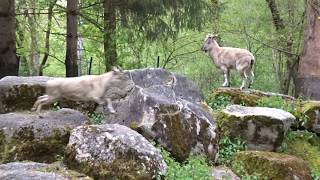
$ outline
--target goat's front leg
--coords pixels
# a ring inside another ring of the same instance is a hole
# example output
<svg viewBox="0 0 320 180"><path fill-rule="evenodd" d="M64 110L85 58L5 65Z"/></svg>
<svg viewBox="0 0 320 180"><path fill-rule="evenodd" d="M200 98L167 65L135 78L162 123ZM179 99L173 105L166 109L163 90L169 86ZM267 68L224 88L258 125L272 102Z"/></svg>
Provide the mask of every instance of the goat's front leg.
<svg viewBox="0 0 320 180"><path fill-rule="evenodd" d="M224 76L224 82L222 86L225 87L229 87L230 86L229 81L229 70L228 69L224 67L223 69L222 67L222 69Z"/></svg>
<svg viewBox="0 0 320 180"><path fill-rule="evenodd" d="M112 104L111 99L107 98L107 106L109 111L113 114L117 113L116 112L113 107Z"/></svg>
<svg viewBox="0 0 320 180"><path fill-rule="evenodd" d="M106 99L108 109L110 113L111 111L112 114L116 113L116 112L113 107L112 104L111 99L109 98ZM104 105L105 104L105 100L104 102L101 98L95 97L94 99L96 103L98 103L100 105Z"/></svg>

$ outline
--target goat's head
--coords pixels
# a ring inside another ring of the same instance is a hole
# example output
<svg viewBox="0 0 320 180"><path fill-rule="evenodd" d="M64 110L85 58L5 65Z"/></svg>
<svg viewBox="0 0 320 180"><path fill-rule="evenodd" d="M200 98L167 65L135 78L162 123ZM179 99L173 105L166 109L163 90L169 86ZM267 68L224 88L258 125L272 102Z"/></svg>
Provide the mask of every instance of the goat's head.
<svg viewBox="0 0 320 180"><path fill-rule="evenodd" d="M204 41L204 43L202 47L202 51L207 52L211 49L214 41L218 41L217 40L218 35L216 34L208 34Z"/></svg>

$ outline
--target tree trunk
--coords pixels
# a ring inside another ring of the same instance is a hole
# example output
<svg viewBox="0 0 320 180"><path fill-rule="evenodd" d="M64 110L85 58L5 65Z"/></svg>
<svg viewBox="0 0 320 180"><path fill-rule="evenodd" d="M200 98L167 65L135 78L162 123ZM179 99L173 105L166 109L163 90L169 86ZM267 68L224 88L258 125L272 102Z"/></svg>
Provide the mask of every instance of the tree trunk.
<svg viewBox="0 0 320 180"><path fill-rule="evenodd" d="M117 58L116 39L116 12L115 8L112 3L112 0L105 0L104 3L104 47L105 59L106 71L110 71L112 66L115 66L117 63Z"/></svg>
<svg viewBox="0 0 320 180"><path fill-rule="evenodd" d="M44 67L46 64L49 56L50 48L50 36L52 24L53 13L53 9L57 1L58 0L54 0L54 1L50 3L48 10L48 17L47 28L45 40L45 51L44 56L41 62L39 70L39 75L41 76L43 75L43 71Z"/></svg>
<svg viewBox="0 0 320 180"><path fill-rule="evenodd" d="M66 71L66 77L74 77L78 76L77 56L77 25L78 20L77 22L78 9L77 11L78 0L68 0L67 3L67 30L66 45L66 57L65 61Z"/></svg>
<svg viewBox="0 0 320 180"><path fill-rule="evenodd" d="M271 12L272 17L274 25L276 28L276 30L284 29L285 27L283 21L280 16L275 0L266 0L267 3Z"/></svg>
<svg viewBox="0 0 320 180"><path fill-rule="evenodd" d="M279 34L279 41L282 42L286 42L286 44L283 48L289 53L284 53L286 57L286 59L281 60L283 61L278 61L279 65L281 64L285 65L283 68L279 69L278 74L280 80L280 92L284 94L289 94L289 91L292 84L291 82L294 81L295 77L293 73L294 73L297 68L297 62L295 61L299 60L293 55L293 43L292 34L288 34L283 31L287 28L284 24L283 20L281 17L275 0L266 0L267 3L271 13L274 26L276 30ZM280 58L282 52L279 51L279 56ZM289 19L293 18L289 14ZM289 9L290 12L293 9Z"/></svg>
<svg viewBox="0 0 320 180"><path fill-rule="evenodd" d="M320 14L319 10L320 0L307 0L306 7L306 15L304 35L304 47L301 55L301 59L299 63L298 75L296 83L297 84L296 88L296 92L298 96L303 96L311 99L320 100Z"/></svg>
<svg viewBox="0 0 320 180"><path fill-rule="evenodd" d="M13 0L0 0L0 78L3 78L5 76L16 76L18 75L19 65L18 59L16 56L16 46L15 25L15 1Z"/></svg>
<svg viewBox="0 0 320 180"><path fill-rule="evenodd" d="M36 6L36 2L37 1L34 0L30 1L30 5L29 8L30 10L27 16L28 16L28 22L30 29L30 52L29 57L30 67L30 74L28 74L32 76L40 74L39 73L40 62L39 46L38 41L39 35L38 30L39 28L37 24Z"/></svg>

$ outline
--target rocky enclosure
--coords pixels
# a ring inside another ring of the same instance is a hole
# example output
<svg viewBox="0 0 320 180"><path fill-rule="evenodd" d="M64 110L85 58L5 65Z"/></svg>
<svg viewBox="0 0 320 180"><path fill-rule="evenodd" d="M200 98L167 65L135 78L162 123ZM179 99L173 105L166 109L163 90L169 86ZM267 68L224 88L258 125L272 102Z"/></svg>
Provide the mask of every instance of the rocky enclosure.
<svg viewBox="0 0 320 180"><path fill-rule="evenodd" d="M105 94L115 94L112 103L116 113L112 115L104 105L98 106L92 102L84 103L63 100L59 102L60 110L53 110L52 106L40 116L30 111L35 99L44 93L45 83L51 77L6 77L0 80L0 164L0 179L17 179L21 178L38 179L104 179L108 178L129 179L150 179L163 176L169 168L158 149L152 145L156 143L171 153L175 160L182 162L194 154L206 156L209 163L214 164L218 157L220 136L239 137L247 142L249 149L269 151L278 151L282 144L290 127L297 124L302 127L314 132L319 132L320 112L320 103L316 101L301 101L289 96L252 90L241 91L234 88L220 88L215 91L214 96L229 96L233 104L245 104L249 106L257 106L259 100L264 97L279 97L294 105L294 111L288 112L277 109L257 107L248 107L233 105L214 113L212 109L204 102L204 98L200 90L194 84L186 78L163 69L141 69L126 71L130 82L134 82L134 87L128 87L127 94L117 95L117 91L111 90ZM317 167L316 157L311 161L306 162L296 157L276 153L255 151L245 151L237 154L234 163L250 174L272 175L273 179L310 179L309 162L313 167ZM214 178L228 177L234 179L240 179L231 170L224 167L215 167L211 173ZM101 125L89 125L87 112L102 112L105 116ZM304 151L304 146L298 150L292 149L297 155ZM63 160L63 164L49 164L58 160ZM275 167L280 170L271 174L267 174ZM36 162L9 162L27 160ZM293 145L285 140L289 148ZM256 164L251 162L260 162Z"/></svg>

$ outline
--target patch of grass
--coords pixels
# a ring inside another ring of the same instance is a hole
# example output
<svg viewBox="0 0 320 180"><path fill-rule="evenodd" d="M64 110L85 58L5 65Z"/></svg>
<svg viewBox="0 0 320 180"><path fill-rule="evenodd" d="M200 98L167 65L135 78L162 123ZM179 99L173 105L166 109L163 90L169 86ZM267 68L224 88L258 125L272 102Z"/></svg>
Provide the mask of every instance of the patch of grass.
<svg viewBox="0 0 320 180"><path fill-rule="evenodd" d="M209 97L207 102L209 102L209 105L213 110L218 111L225 108L227 106L231 104L232 104L231 101L231 97L227 96L223 96L221 95L219 96Z"/></svg>
<svg viewBox="0 0 320 180"><path fill-rule="evenodd" d="M272 96L270 97L264 97L257 101L257 106L263 107L267 107L274 108L282 109L289 112L294 112L295 110L295 104L293 102L289 102L283 99L282 97L278 96Z"/></svg>
<svg viewBox="0 0 320 180"><path fill-rule="evenodd" d="M238 138L232 139L226 136L220 139L219 144L220 149L219 152L218 164L221 165L230 165L233 159L234 154L239 151L243 151L247 149L246 144L244 141Z"/></svg>
<svg viewBox="0 0 320 180"><path fill-rule="evenodd" d="M171 157L171 154L162 147L157 146L161 151L163 157L168 166L168 170L166 176L165 174L165 179L172 180L192 180L196 179L207 180L211 180L212 178L211 174L212 168L212 167L207 164L206 159L205 157L199 156L191 156L185 161L187 162L181 163L177 162L175 159ZM157 179L161 179L160 175Z"/></svg>
<svg viewBox="0 0 320 180"><path fill-rule="evenodd" d="M91 123L94 124L101 124L102 122L105 118L104 114L101 112L97 112L93 111L95 112L90 112L87 114Z"/></svg>

